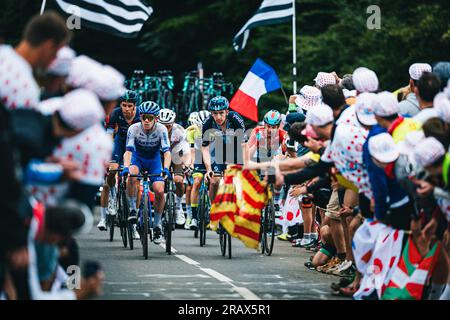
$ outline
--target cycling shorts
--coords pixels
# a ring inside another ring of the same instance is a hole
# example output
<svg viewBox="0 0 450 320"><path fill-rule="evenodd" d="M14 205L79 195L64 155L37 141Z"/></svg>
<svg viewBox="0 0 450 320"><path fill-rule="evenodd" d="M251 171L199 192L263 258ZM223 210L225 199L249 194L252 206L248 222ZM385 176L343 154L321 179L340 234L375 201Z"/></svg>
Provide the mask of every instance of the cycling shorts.
<svg viewBox="0 0 450 320"><path fill-rule="evenodd" d="M162 168L161 159L158 153L154 158L150 159L145 158L141 157L135 153L133 152L132 154L131 165L136 165L139 169L140 174L141 172L146 171L150 174L161 174L162 172ZM150 177L150 182L164 181L164 179L161 175L161 177Z"/></svg>

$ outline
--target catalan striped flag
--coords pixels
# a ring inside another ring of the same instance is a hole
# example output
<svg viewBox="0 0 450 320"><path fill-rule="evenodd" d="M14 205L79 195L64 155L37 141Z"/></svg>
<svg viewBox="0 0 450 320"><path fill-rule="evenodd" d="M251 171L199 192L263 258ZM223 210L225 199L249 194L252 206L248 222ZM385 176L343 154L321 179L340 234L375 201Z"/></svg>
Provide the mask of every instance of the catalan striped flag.
<svg viewBox="0 0 450 320"><path fill-rule="evenodd" d="M423 259L421 255L413 241L411 235L404 249L401 258L387 286L384 291L382 298L384 300L421 300L423 293L425 283L427 282L434 269L441 247L441 243L436 243Z"/></svg>
<svg viewBox="0 0 450 320"><path fill-rule="evenodd" d="M271 196L269 188L266 187L266 182L262 181L256 171L242 170L242 166L238 165L234 165L229 167L224 176L224 184L219 188L218 193L212 204L210 215L212 228L217 228L219 222L223 225L227 232L232 236L239 239L248 247L253 249L257 249L259 244L261 213Z"/></svg>

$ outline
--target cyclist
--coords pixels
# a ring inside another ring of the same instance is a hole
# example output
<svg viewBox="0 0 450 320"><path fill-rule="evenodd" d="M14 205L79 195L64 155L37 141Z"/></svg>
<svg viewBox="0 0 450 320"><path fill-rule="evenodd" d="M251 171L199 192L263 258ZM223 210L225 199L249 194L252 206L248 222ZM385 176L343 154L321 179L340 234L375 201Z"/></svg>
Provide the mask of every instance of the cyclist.
<svg viewBox="0 0 450 320"><path fill-rule="evenodd" d="M214 176L214 171L219 171L223 172L226 168L226 164L238 163L242 163L242 155L238 158L238 150L240 150L240 144L245 141L245 126L243 118L237 112L229 111L229 102L224 96L216 96L209 101L208 108L212 115L203 123L202 130L203 141L202 144L202 154L204 163L206 170L206 179L210 181L210 186L209 191L211 202L215 197L219 186L220 178ZM230 155L226 152L231 147L233 148L232 155L233 160L229 161Z"/></svg>
<svg viewBox="0 0 450 320"><path fill-rule="evenodd" d="M264 124L253 129L248 143L249 149L249 154L250 158L255 158L256 162L270 161L272 158L281 154L285 154L287 150L286 142L287 136L287 132L279 127L282 120L282 115L276 110L273 109L266 113L263 119ZM274 193L274 203L276 211L280 211L280 207L279 203L280 199L280 189L276 189Z"/></svg>
<svg viewBox="0 0 450 320"><path fill-rule="evenodd" d="M286 152L286 142L287 132L279 127L282 120L282 115L276 110L271 110L266 113L263 119L264 124L253 129L248 143L250 158L254 157L256 151L256 158L257 162L267 161L279 154Z"/></svg>
<svg viewBox="0 0 450 320"><path fill-rule="evenodd" d="M185 186L186 208L186 222L184 228L188 230L192 219L191 195L192 186L194 181L192 175L193 166L194 160L192 157L194 157L192 149L190 147L191 161L188 167L188 170L184 180ZM186 141L190 144L188 137L191 130L193 130L193 126L195 126L194 122L195 122L198 116L198 112L194 111L189 115L188 120L188 126L186 129Z"/></svg>
<svg viewBox="0 0 450 320"><path fill-rule="evenodd" d="M168 136L167 130L165 126L157 122L157 118L160 109L159 105L152 101L145 101L139 105L139 110L141 122L131 125L128 130L126 147L126 151L124 155L124 166L123 175L131 174L136 175L145 170L150 174L163 174L165 178L171 178L169 169L171 162L170 142ZM164 194L164 177L150 177L155 198L154 213L154 222L153 226L154 236L153 240L155 244L160 244L162 239L161 231L162 229L161 218L165 203ZM137 205L137 196L140 184L136 177L130 177L127 182L127 194L130 207L130 211L129 222L134 224L134 228L136 231ZM163 154L164 163L162 168L160 150Z"/></svg>
<svg viewBox="0 0 450 320"><path fill-rule="evenodd" d="M189 145L186 140L186 133L184 128L175 122L176 114L172 109L161 109L158 118L158 122L164 125L168 132L170 142L172 165L173 170L177 172L174 177L174 181L176 186L176 224L180 225L184 225L186 221L182 206L182 199L184 191L183 189L184 185L184 174L178 173L184 171L189 167L190 161L190 152Z"/></svg>
<svg viewBox="0 0 450 320"><path fill-rule="evenodd" d="M120 108L116 108L112 113L107 122L107 132L112 136L114 136L114 144L112 161L109 166L109 170L117 170L123 163L123 156L125 152L127 133L128 129L132 124L140 122L139 112L136 107L140 96L134 91L128 90L120 97ZM113 201L110 201L110 193L113 200L116 196L115 179L115 173L108 173L101 193L101 219L97 226L99 230L106 231L106 218L107 214L115 214L115 209L113 206Z"/></svg>
<svg viewBox="0 0 450 320"><path fill-rule="evenodd" d="M194 179L190 195L190 199L192 214L192 221L187 221L185 229L198 230L198 207L199 193L203 177L202 169L205 170L202 160L201 148L202 140L202 128L203 124L210 116L210 112L206 110L201 110L193 116L191 113L190 119L192 123L191 126L186 129L187 135L187 140L190 145L191 151L191 163L190 168L193 168L192 178Z"/></svg>

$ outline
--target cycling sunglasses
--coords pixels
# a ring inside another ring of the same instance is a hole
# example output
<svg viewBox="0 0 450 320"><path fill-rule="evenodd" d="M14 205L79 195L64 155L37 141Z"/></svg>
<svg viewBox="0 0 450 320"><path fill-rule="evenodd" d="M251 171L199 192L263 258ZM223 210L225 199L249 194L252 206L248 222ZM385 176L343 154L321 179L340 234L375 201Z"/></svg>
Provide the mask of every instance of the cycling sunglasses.
<svg viewBox="0 0 450 320"><path fill-rule="evenodd" d="M144 114L142 115L141 116L141 117L143 121L148 120L151 122L152 121L156 119L157 118L153 115L148 114Z"/></svg>

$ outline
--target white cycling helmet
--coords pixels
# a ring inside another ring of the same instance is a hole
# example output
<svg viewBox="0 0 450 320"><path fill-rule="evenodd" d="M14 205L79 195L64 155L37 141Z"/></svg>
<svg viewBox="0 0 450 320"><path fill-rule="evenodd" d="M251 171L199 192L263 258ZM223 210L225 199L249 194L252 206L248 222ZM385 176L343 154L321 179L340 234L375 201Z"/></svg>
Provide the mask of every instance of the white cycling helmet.
<svg viewBox="0 0 450 320"><path fill-rule="evenodd" d="M175 112L173 110L167 109L161 109L158 117L160 123L165 124L171 124L175 122L176 116Z"/></svg>
<svg viewBox="0 0 450 320"><path fill-rule="evenodd" d="M201 125L205 122L207 118L209 118L211 113L209 111L205 110L202 110L198 112L198 118L200 122L200 126Z"/></svg>
<svg viewBox="0 0 450 320"><path fill-rule="evenodd" d="M198 122L198 112L192 112L189 116L188 121L189 125L193 125L196 124L197 126Z"/></svg>

